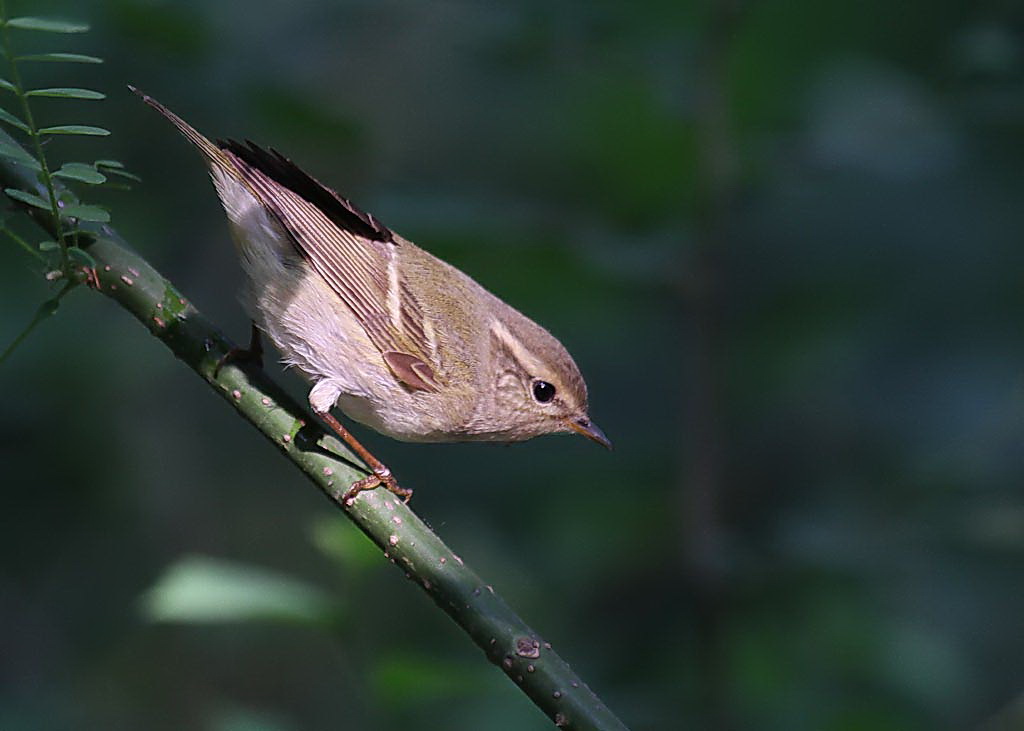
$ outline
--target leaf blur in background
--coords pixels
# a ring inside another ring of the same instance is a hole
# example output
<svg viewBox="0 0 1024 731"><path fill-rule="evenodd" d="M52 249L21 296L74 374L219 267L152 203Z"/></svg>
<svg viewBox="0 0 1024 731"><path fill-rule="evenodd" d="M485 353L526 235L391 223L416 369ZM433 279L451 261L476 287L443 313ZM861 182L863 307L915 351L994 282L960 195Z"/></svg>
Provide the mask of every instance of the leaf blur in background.
<svg viewBox="0 0 1024 731"><path fill-rule="evenodd" d="M111 136L50 135L47 149L119 160L145 181L128 192L90 191L126 239L239 341L249 326L233 295L241 279L222 212L198 156L125 87L130 82L168 104L205 133L271 145L417 243L452 263L549 328L570 348L588 380L593 415L617 445L609 455L578 439L549 438L518 445L403 445L360 429L359 436L416 490L415 509L548 639L632 729L933 729L975 727L1020 712L1024 673L1024 448L1024 13L1012 3L636 3L308 2L57 1L9 3L11 14L88 23L89 34L19 36L19 53L102 57L106 63L37 63L24 70L32 89L101 91L106 100L34 98L42 128L76 123ZM0 453L4 470L0 515L0 729L545 729L550 723L420 594L282 460L112 303L77 291L1 367ZM7 242L0 250L0 340L10 342L50 291L33 261ZM112 174L99 165L65 169L65 178ZM209 601L236 621L200 622ZM301 395L299 377L279 372L279 381Z"/></svg>

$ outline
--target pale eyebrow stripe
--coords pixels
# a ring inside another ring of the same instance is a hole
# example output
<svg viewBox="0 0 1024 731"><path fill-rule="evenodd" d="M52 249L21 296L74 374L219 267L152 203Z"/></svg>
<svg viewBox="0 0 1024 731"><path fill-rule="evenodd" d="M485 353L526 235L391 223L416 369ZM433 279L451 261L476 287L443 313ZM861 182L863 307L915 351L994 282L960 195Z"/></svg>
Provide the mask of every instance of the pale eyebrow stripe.
<svg viewBox="0 0 1024 731"><path fill-rule="evenodd" d="M528 373L534 373L538 370L537 366L538 362L537 358L516 338L509 331L500 321L494 320L491 324L491 332L496 337L506 346L521 367Z"/></svg>

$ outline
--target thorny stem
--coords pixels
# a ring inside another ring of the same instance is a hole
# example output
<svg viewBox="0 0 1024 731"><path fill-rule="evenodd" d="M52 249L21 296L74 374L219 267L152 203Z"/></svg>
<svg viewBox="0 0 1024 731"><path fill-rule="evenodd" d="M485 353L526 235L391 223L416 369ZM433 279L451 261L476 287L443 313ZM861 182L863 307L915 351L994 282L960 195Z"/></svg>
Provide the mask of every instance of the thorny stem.
<svg viewBox="0 0 1024 731"><path fill-rule="evenodd" d="M26 124L28 128L27 132L32 142L36 157L41 167L41 181L46 189L53 223L52 227L55 239L60 248L61 268L67 278L71 279L71 264L66 241L64 240L61 217L59 213L58 199L53 181L42 146L41 136L35 123L30 104L22 83L15 54L12 47L5 0L0 0L0 27L2 27L3 51L8 64L15 93L20 101Z"/></svg>

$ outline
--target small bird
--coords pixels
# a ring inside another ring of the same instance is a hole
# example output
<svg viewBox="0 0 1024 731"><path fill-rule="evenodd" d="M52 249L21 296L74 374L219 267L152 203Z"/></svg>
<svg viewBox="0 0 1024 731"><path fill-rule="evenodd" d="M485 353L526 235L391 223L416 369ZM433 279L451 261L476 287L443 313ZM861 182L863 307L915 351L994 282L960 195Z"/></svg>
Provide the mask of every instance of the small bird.
<svg viewBox="0 0 1024 731"><path fill-rule="evenodd" d="M401 487L389 469L356 440L329 411L336 406L348 417L395 439L412 442L523 441L547 433L576 432L610 449L612 443L590 419L586 384L572 357L555 337L461 272L408 241L299 168L275 150L230 140L211 141L152 97L128 87L178 128L202 153L224 210L248 281L242 299L253 322L252 350L261 352L259 334L266 334L283 356L283 363L298 370L313 385L308 397L312 409L366 462L371 474L353 483L345 494L346 501L364 490L382 486L407 500L412 491Z"/></svg>

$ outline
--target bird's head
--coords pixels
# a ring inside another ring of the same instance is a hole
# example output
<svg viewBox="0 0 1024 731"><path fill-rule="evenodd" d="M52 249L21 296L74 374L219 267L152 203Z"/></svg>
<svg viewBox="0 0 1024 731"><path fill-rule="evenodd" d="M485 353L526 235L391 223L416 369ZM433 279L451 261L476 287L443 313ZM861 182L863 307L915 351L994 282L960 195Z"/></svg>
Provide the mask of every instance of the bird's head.
<svg viewBox="0 0 1024 731"><path fill-rule="evenodd" d="M613 446L601 429L590 420L586 384L577 366L563 345L546 330L524 316L515 313L515 317L494 320L491 325L491 359L490 378L493 385L492 407L496 424L510 441L520 441L548 433L575 432L609 449Z"/></svg>

